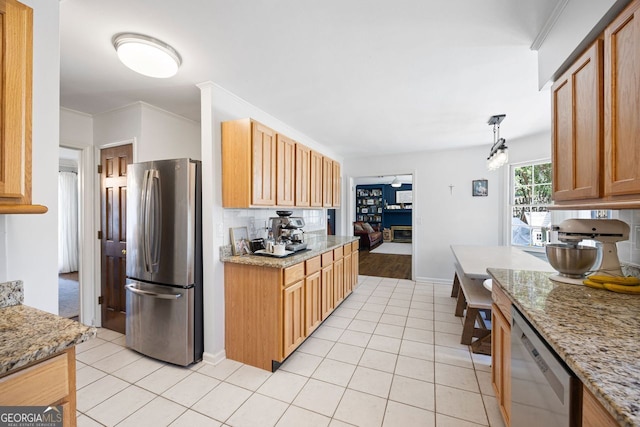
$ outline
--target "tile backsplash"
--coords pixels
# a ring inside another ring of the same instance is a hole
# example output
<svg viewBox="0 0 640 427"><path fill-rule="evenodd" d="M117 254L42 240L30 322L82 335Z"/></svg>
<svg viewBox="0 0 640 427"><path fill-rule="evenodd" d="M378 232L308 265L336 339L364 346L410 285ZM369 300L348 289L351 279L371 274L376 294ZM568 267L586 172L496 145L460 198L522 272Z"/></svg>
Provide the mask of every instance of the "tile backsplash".
<svg viewBox="0 0 640 427"><path fill-rule="evenodd" d="M630 264L640 268L640 210L620 210L613 212L613 217L625 222L630 226L630 231L628 240L617 243L618 253L621 263L626 264Z"/></svg>
<svg viewBox="0 0 640 427"><path fill-rule="evenodd" d="M269 218L277 216L276 209L253 209L225 209L223 222L225 230L225 245L230 244L230 236L229 229L232 228L246 226L249 234L249 238L254 238L267 237L267 231L266 229L269 225ZM292 216L298 217L302 217L305 223L303 230L307 233L312 232L326 232L327 217L325 209L281 209L294 211Z"/></svg>

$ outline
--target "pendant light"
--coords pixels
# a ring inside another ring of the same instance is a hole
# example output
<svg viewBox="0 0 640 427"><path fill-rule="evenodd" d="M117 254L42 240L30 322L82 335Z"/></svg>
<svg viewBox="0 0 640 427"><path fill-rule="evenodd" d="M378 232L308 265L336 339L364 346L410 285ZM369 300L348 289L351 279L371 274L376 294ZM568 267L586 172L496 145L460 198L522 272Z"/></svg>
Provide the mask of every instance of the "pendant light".
<svg viewBox="0 0 640 427"><path fill-rule="evenodd" d="M399 179L398 181L397 175L391 183L391 187L398 188L402 186L402 184Z"/></svg>
<svg viewBox="0 0 640 427"><path fill-rule="evenodd" d="M487 159L487 168L490 170L496 170L508 162L508 148L506 145L506 141L504 138L500 138L499 134L500 124L506 116L505 114L491 116L488 122L489 125L493 125L494 141Z"/></svg>
<svg viewBox="0 0 640 427"><path fill-rule="evenodd" d="M121 33L114 36L112 40L113 45L117 52L120 61L130 69L146 76L157 78L166 78L174 76L177 72L181 64L181 58L178 52L171 46L155 38L141 34L131 33Z"/></svg>

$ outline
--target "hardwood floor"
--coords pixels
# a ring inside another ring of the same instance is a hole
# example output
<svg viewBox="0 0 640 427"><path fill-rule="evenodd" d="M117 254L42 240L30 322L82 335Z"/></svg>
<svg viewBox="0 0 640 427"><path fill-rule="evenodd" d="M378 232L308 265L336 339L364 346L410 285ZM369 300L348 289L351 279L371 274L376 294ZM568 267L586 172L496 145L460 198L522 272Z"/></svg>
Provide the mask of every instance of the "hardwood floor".
<svg viewBox="0 0 640 427"><path fill-rule="evenodd" d="M371 253L365 249L361 249L359 253L359 274L370 276L394 278L411 280L411 261L412 255L398 255Z"/></svg>

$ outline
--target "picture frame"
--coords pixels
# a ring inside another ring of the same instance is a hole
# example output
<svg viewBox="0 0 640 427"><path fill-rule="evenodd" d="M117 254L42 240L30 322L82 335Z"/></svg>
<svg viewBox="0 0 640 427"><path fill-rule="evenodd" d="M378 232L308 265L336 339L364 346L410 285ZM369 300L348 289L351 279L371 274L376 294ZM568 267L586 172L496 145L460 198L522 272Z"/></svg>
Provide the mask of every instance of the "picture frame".
<svg viewBox="0 0 640 427"><path fill-rule="evenodd" d="M406 203L412 203L412 190L406 190L404 191L396 191L395 195L397 204Z"/></svg>
<svg viewBox="0 0 640 427"><path fill-rule="evenodd" d="M475 197L484 197L488 196L488 180L486 179L480 179L478 180L473 180L472 183L472 196Z"/></svg>
<svg viewBox="0 0 640 427"><path fill-rule="evenodd" d="M234 227L230 228L230 236L232 248L233 255L238 255L251 254L251 251L249 245L248 229L245 225L244 227Z"/></svg>

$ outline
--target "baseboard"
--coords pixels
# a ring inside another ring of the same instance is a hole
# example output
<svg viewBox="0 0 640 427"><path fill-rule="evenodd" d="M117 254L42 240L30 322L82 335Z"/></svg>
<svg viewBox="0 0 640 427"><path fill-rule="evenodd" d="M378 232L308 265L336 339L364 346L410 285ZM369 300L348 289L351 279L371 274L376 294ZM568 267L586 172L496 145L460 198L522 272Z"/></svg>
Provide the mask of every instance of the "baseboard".
<svg viewBox="0 0 640 427"><path fill-rule="evenodd" d="M211 364L216 365L226 359L226 354L225 350L222 350L214 354L206 352L203 353L203 361Z"/></svg>
<svg viewBox="0 0 640 427"><path fill-rule="evenodd" d="M450 279L432 278L418 277L414 280L418 283L429 283L445 285L450 285L452 284L452 280Z"/></svg>

